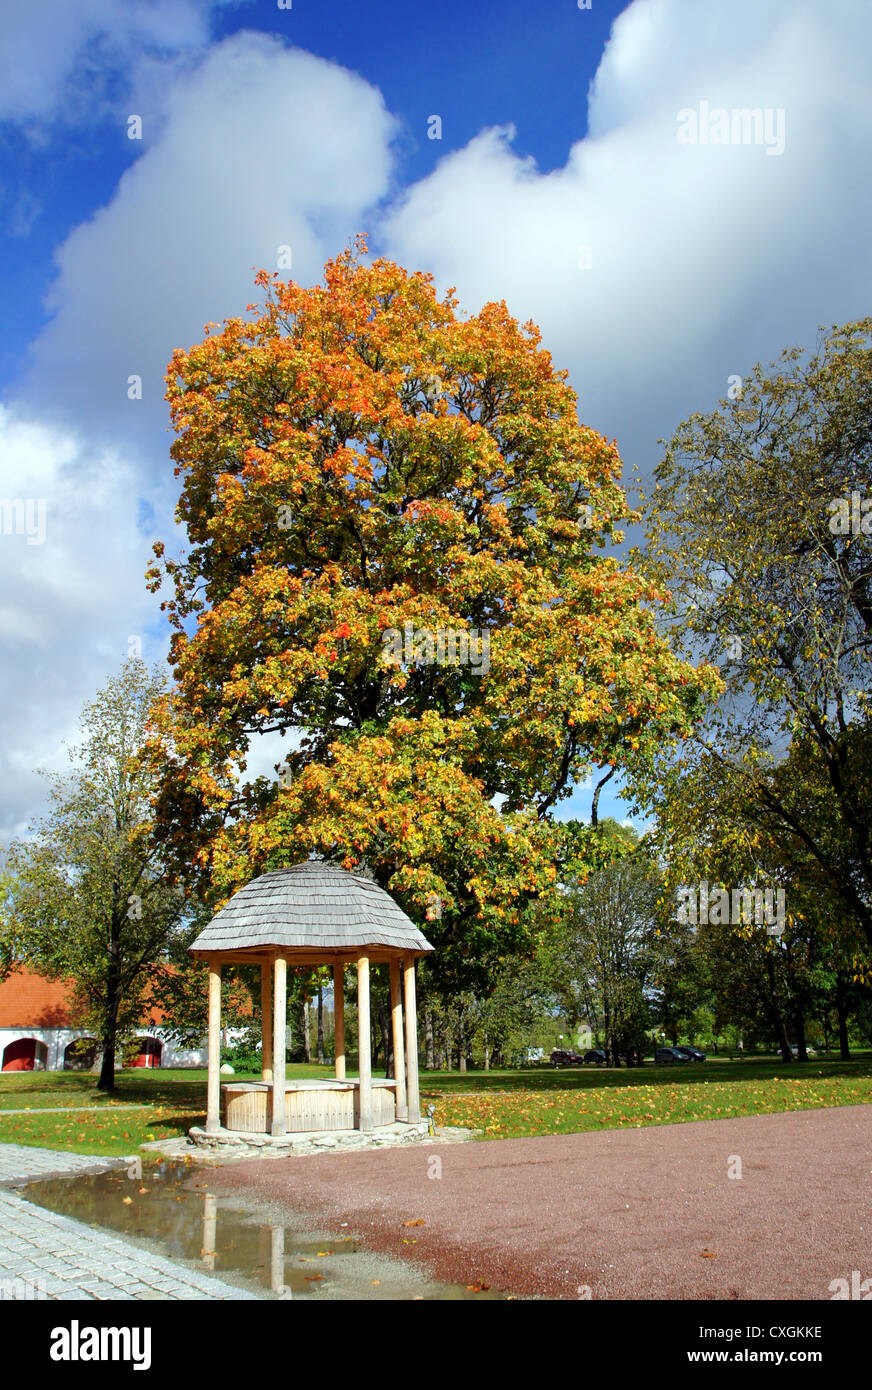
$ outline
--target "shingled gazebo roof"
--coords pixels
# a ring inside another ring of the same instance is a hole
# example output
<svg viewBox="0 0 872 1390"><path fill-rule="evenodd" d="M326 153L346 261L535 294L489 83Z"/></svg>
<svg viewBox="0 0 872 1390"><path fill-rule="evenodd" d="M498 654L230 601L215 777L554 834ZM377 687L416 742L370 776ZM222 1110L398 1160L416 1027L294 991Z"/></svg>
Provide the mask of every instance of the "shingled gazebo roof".
<svg viewBox="0 0 872 1390"><path fill-rule="evenodd" d="M198 936L189 950L195 954L251 953L250 958L271 949L322 956L326 959L371 948L382 951L422 955L434 949L412 921L376 882L327 862L315 860L268 872L254 879L236 893Z"/></svg>

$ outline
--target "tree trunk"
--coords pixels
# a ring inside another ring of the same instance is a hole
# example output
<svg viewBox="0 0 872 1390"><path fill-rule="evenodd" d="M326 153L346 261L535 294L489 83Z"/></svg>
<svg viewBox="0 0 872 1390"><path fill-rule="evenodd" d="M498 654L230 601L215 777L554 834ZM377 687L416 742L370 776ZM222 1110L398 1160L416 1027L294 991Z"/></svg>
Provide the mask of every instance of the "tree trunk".
<svg viewBox="0 0 872 1390"><path fill-rule="evenodd" d="M767 952L766 968L769 984L769 992L767 1002L767 1009L774 1029L782 1060L786 1063L792 1063L794 1059L787 1036L785 1022L778 1002L774 963L771 954Z"/></svg>
<svg viewBox="0 0 872 1390"><path fill-rule="evenodd" d="M425 1070L434 1070L436 1067L435 1044L432 1014L431 1010L427 1008L424 1013L425 1051Z"/></svg>
<svg viewBox="0 0 872 1390"><path fill-rule="evenodd" d="M304 998L302 1002L302 1029L304 1053L306 1063L311 1063L312 1058L311 1053L310 1027L309 1020L308 1000Z"/></svg>
<svg viewBox="0 0 872 1390"><path fill-rule="evenodd" d="M484 1070L489 1072L490 1066L490 1044L485 1040L484 1047Z"/></svg>
<svg viewBox="0 0 872 1390"><path fill-rule="evenodd" d="M317 1004L317 1060L320 1065L324 1065L325 1060L324 1049L324 1023L323 1000L323 987L319 985Z"/></svg>
<svg viewBox="0 0 872 1390"><path fill-rule="evenodd" d="M115 1092L115 1069L117 1038L117 1022L120 1003L120 963L118 959L118 946L113 922L108 950L108 963L105 1004L101 1034L102 1058L97 1088L110 1094Z"/></svg>
<svg viewBox="0 0 872 1390"><path fill-rule="evenodd" d="M382 1043L385 1061L385 1077L391 1079L395 1077L393 1046L393 1032L391 1024L391 1016L387 996L380 995L377 1004L377 1010L382 1038Z"/></svg>
<svg viewBox="0 0 872 1390"><path fill-rule="evenodd" d="M101 1069L96 1088L111 1094L115 1092L115 1083L116 1030L114 1024L110 1025L108 1021L104 1016L104 1021L101 1041L102 1049Z"/></svg>
<svg viewBox="0 0 872 1390"><path fill-rule="evenodd" d="M836 996L836 1002L840 1055L840 1059L844 1061L850 1060L850 1050L848 1042L846 988L843 976L840 973L837 977Z"/></svg>
<svg viewBox="0 0 872 1390"><path fill-rule="evenodd" d="M466 1074L467 1068L467 1057L465 1031L464 1026L461 1024L458 1029L457 1042L458 1040L458 1053L459 1071Z"/></svg>

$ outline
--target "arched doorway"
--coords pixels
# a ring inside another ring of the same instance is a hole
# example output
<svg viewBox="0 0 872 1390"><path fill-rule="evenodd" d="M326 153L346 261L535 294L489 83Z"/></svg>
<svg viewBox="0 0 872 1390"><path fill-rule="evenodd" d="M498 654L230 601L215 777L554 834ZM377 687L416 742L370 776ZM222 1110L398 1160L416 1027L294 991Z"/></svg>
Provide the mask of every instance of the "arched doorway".
<svg viewBox="0 0 872 1390"><path fill-rule="evenodd" d="M138 1067L159 1067L161 1063L162 1049L163 1045L160 1040L150 1037L142 1037L137 1039L132 1050L133 1055L129 1064Z"/></svg>
<svg viewBox="0 0 872 1390"><path fill-rule="evenodd" d="M95 1067L99 1045L97 1040L92 1038L81 1038L74 1040L68 1044L64 1051L63 1062L63 1069L81 1071L91 1070Z"/></svg>
<svg viewBox="0 0 872 1390"><path fill-rule="evenodd" d="M28 1071L45 1069L48 1057L48 1050L45 1044L34 1038L20 1038L8 1044L4 1050L0 1070L5 1071Z"/></svg>

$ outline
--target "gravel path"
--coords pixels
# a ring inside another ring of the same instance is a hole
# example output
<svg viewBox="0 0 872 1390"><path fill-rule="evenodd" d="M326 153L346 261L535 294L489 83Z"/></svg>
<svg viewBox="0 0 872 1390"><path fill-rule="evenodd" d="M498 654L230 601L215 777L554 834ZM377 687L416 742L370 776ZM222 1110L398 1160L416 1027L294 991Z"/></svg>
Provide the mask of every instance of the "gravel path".
<svg viewBox="0 0 872 1390"><path fill-rule="evenodd" d="M321 1221L359 1233L371 1249L422 1262L438 1279L554 1298L635 1299L830 1299L830 1282L859 1270L861 1280L872 1276L872 1107L854 1106L615 1131L251 1162L222 1168L215 1178L216 1193L245 1189L253 1196L317 1213Z"/></svg>

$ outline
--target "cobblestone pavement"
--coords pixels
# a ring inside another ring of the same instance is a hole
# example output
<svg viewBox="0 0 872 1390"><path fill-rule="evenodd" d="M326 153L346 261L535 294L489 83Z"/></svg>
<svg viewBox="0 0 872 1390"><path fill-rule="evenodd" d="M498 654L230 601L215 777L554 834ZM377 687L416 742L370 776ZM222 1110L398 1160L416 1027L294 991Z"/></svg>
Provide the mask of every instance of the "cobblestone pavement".
<svg viewBox="0 0 872 1390"><path fill-rule="evenodd" d="M92 1155L84 1155L57 1150L10 1144L0 1144L0 1188L19 1186L44 1177L103 1171L108 1168L129 1165L133 1158L115 1159Z"/></svg>
<svg viewBox="0 0 872 1390"><path fill-rule="evenodd" d="M21 1146L0 1145L0 1185L8 1190L0 1190L0 1299L106 1300L257 1300L257 1295L133 1245L121 1239L30 1203L8 1188L42 1177L97 1171L127 1160L107 1161L103 1158Z"/></svg>

